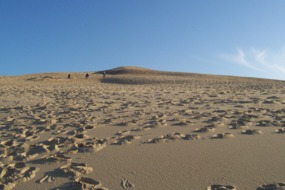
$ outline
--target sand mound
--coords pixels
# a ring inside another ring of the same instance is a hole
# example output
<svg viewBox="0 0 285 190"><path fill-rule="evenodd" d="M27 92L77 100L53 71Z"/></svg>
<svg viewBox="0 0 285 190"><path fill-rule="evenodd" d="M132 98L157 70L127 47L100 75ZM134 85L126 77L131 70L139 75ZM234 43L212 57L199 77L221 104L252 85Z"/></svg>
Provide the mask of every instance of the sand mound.
<svg viewBox="0 0 285 190"><path fill-rule="evenodd" d="M123 67L119 67L103 71L99 71L95 73L102 74L103 72L107 72L105 73L113 75L124 74L147 74L162 73L159 71L157 71L145 68L133 66L121 66Z"/></svg>
<svg viewBox="0 0 285 190"><path fill-rule="evenodd" d="M285 81L279 81L266 79L254 78L243 77L231 76L226 76L206 74L200 74L194 73L162 71L154 70L149 69L140 67L132 66L124 66L122 67L118 67L113 69L95 72L94 74L102 74L106 71L106 77L99 80L103 83L122 84L138 85L153 84L173 84L175 85L180 84L187 85L191 84L193 86L201 87L201 85L211 86L214 85L224 86L232 88L251 88L258 89L271 88L279 83L282 87Z"/></svg>

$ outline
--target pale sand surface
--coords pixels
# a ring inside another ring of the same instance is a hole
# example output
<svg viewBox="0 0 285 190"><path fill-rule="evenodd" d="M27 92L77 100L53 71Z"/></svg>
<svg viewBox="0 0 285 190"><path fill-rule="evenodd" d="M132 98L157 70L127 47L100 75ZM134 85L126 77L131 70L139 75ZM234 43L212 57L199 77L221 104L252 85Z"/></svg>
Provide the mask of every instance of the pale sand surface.
<svg viewBox="0 0 285 190"><path fill-rule="evenodd" d="M71 73L71 79L67 79L67 73L48 73L11 77L0 77L0 189L136 189L140 190L149 189L188 189L192 190L213 189L238 189L251 190L274 189L278 190L285 189L285 81L180 73L156 72L135 67L124 67L113 70L115 75L108 75L104 80L101 74L90 74L89 80L84 78L85 73Z"/></svg>

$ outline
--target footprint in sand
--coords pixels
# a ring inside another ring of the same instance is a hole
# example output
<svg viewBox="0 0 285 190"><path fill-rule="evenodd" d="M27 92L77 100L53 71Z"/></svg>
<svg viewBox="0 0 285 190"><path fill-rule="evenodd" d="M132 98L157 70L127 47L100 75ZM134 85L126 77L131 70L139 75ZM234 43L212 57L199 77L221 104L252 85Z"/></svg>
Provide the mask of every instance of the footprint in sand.
<svg viewBox="0 0 285 190"><path fill-rule="evenodd" d="M73 163L68 163L60 167L61 170L65 173L72 176L77 177L82 175L83 174L87 174L93 171L93 168L92 167L88 167L85 163L75 163L71 162Z"/></svg>
<svg viewBox="0 0 285 190"><path fill-rule="evenodd" d="M166 142L166 138L165 140L164 136L160 136L162 137L152 138L154 139L149 139L143 142L145 144L153 144L157 143Z"/></svg>
<svg viewBox="0 0 285 190"><path fill-rule="evenodd" d="M207 123L219 122L221 119L220 117L213 116L215 117L211 117L211 118L204 121Z"/></svg>
<svg viewBox="0 0 285 190"><path fill-rule="evenodd" d="M55 181L55 178L52 176L46 175L37 182L42 183L46 182L44 183L50 183Z"/></svg>
<svg viewBox="0 0 285 190"><path fill-rule="evenodd" d="M257 124L257 126L264 127L268 127L272 124L270 120L260 120Z"/></svg>
<svg viewBox="0 0 285 190"><path fill-rule="evenodd" d="M249 127L245 125L231 125L230 127L229 125L229 129L245 129Z"/></svg>
<svg viewBox="0 0 285 190"><path fill-rule="evenodd" d="M124 131L119 131L114 135L119 136L129 135L130 133L131 132L126 130Z"/></svg>
<svg viewBox="0 0 285 190"><path fill-rule="evenodd" d="M75 141L73 145L68 151L73 153L82 152L80 153L86 152L90 152L94 151L96 152L100 150L101 150L107 146L107 139L97 139L93 138L95 139L88 139L88 141L84 142L79 141Z"/></svg>
<svg viewBox="0 0 285 190"><path fill-rule="evenodd" d="M1 164L0 165L0 177L1 175L0 184L0 189L5 189L3 190L10 189L11 189L16 186L16 184L20 183L21 182L25 182L30 180L34 178L36 173L38 170L38 168L34 167L30 167L25 165L25 163L21 162L17 162L19 163L7 164L9 165Z"/></svg>
<svg viewBox="0 0 285 190"><path fill-rule="evenodd" d="M221 134L216 134L211 136L210 138L213 139L221 139L232 138L235 136L233 134L229 133L219 133Z"/></svg>
<svg viewBox="0 0 285 190"><path fill-rule="evenodd" d="M68 162L72 160L71 157L68 157L61 153L56 153L58 154L48 155L50 156L45 156L41 158L31 161L31 163L39 164L51 162Z"/></svg>
<svg viewBox="0 0 285 190"><path fill-rule="evenodd" d="M183 140L197 140L201 138L199 135L195 134L186 134L183 138Z"/></svg>
<svg viewBox="0 0 285 190"><path fill-rule="evenodd" d="M207 187L207 190L237 190L237 188L233 186L229 185L211 185Z"/></svg>
<svg viewBox="0 0 285 190"><path fill-rule="evenodd" d="M285 128L283 128L275 130L275 133L280 134L285 134Z"/></svg>
<svg viewBox="0 0 285 190"><path fill-rule="evenodd" d="M211 132L215 131L215 129L210 127L201 127L203 128L196 129L192 132L201 133Z"/></svg>
<svg viewBox="0 0 285 190"><path fill-rule="evenodd" d="M247 135L257 135L262 134L264 133L260 130L254 129L250 129L246 130L244 130L240 133L242 134Z"/></svg>
<svg viewBox="0 0 285 190"><path fill-rule="evenodd" d="M174 126L186 126L190 124L191 123L192 123L190 120L182 119L180 120L179 120L175 123L171 124Z"/></svg>
<svg viewBox="0 0 285 190"><path fill-rule="evenodd" d="M143 142L143 143L150 144L164 142L166 142L180 140L195 140L200 139L200 136L196 134L187 134L185 135L181 133L176 132L176 133L169 134L160 136L161 137L153 138L154 139L149 139Z"/></svg>
<svg viewBox="0 0 285 190"><path fill-rule="evenodd" d="M273 184L269 184L263 185L257 188L256 190L285 190L285 183L275 183Z"/></svg>
<svg viewBox="0 0 285 190"><path fill-rule="evenodd" d="M134 187L134 184L130 183L126 178L122 177L121 180L121 186L123 189L130 188Z"/></svg>
<svg viewBox="0 0 285 190"><path fill-rule="evenodd" d="M251 125L251 121L250 123L247 119L239 118L238 120L234 120L229 124L229 126L230 124L229 129L243 129L248 128L248 125Z"/></svg>
<svg viewBox="0 0 285 190"><path fill-rule="evenodd" d="M132 135L128 135L126 136L121 136L115 140L112 144L113 145L117 145L130 144L132 141L140 138L140 136Z"/></svg>
<svg viewBox="0 0 285 190"><path fill-rule="evenodd" d="M82 189L105 189L107 188L103 188L101 187L101 183L91 178L85 177L82 177L75 179L75 182L80 185Z"/></svg>
<svg viewBox="0 0 285 190"><path fill-rule="evenodd" d="M107 190L109 189L105 187L98 181L88 177L78 177L74 179L73 182L69 182L62 185L58 187L51 189L54 190L88 190Z"/></svg>

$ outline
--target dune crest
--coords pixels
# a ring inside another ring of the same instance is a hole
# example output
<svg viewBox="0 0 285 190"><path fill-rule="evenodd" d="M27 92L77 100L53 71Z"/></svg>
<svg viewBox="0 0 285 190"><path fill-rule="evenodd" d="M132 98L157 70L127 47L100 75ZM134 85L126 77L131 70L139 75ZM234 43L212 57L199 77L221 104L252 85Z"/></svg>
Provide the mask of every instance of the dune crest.
<svg viewBox="0 0 285 190"><path fill-rule="evenodd" d="M106 72L108 74L114 75L125 74L151 74L158 73L161 71L157 71L141 67L133 66L121 66L123 67L119 67L115 68L102 71L94 72L96 73L103 74L101 73Z"/></svg>

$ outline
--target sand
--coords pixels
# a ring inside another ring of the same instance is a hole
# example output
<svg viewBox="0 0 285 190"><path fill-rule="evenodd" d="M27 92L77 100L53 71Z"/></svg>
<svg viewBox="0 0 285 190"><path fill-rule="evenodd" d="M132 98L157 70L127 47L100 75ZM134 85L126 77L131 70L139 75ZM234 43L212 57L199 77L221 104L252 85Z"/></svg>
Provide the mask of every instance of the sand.
<svg viewBox="0 0 285 190"><path fill-rule="evenodd" d="M285 188L285 81L270 80L264 79L153 71L136 67L121 67L107 72L107 76L103 79L101 72L93 73L89 72L89 78L85 79L85 73L71 73L71 78L67 79L68 73L46 73L0 78L0 189L54 189L125 189L142 190L149 189L158 190L162 189L209 190L233 189L238 190L280 190Z"/></svg>

